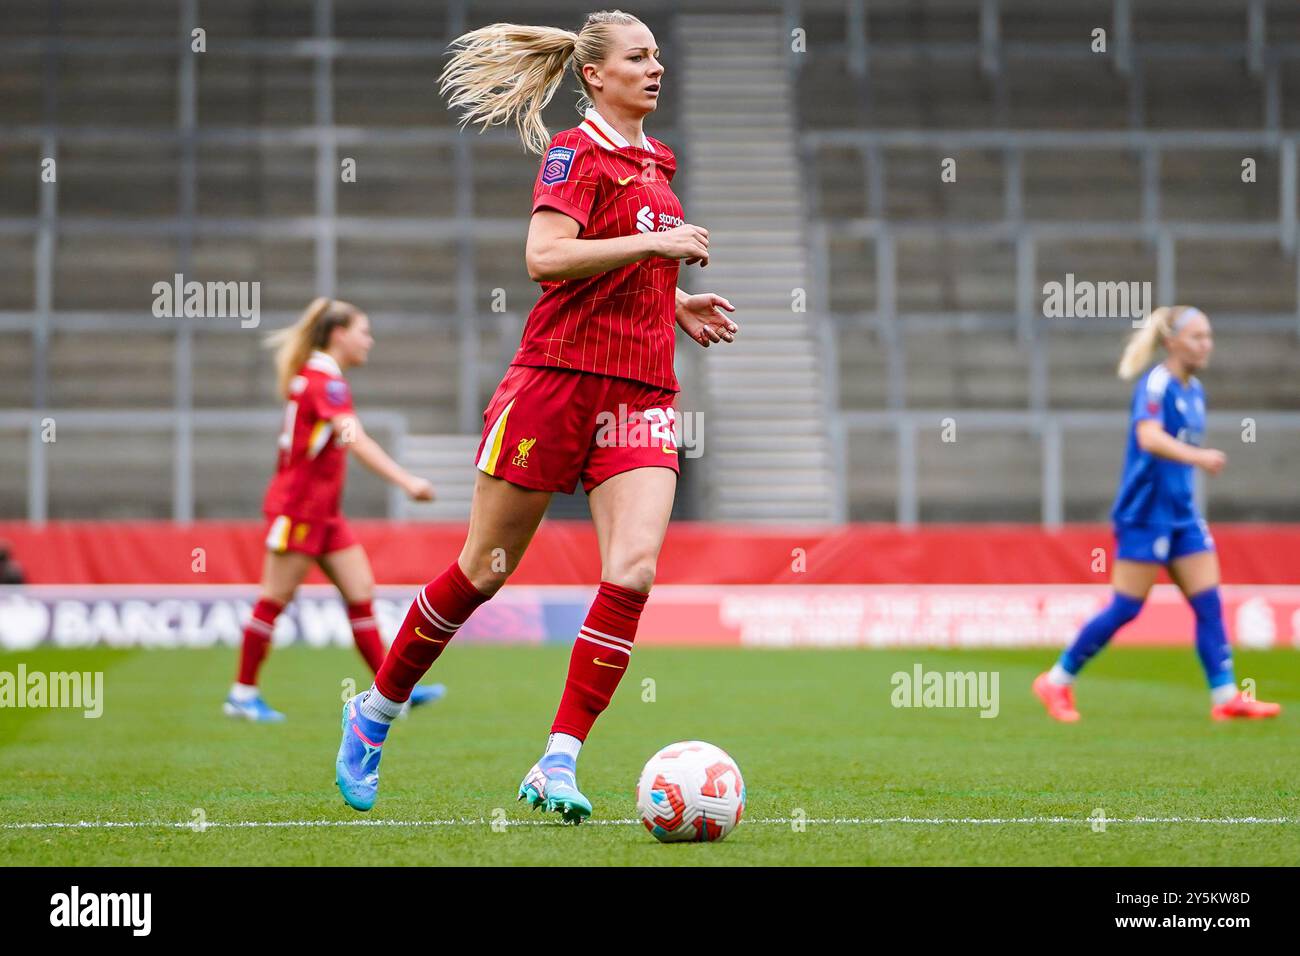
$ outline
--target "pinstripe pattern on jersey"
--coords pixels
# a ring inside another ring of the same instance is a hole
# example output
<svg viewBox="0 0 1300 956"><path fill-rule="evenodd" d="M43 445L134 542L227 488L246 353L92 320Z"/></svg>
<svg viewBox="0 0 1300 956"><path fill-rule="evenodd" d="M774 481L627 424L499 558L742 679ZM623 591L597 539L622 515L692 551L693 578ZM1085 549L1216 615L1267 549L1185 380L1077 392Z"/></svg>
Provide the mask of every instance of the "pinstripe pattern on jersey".
<svg viewBox="0 0 1300 956"><path fill-rule="evenodd" d="M589 278L542 283L542 294L527 319L522 342L511 364L567 368L626 378L676 391L678 387L673 367L675 340L675 293L679 268L677 261L651 257ZM592 110L579 127L556 134L550 145L575 149L575 156L568 181L544 186L539 172L534 189L534 208L554 208L578 220L582 238L596 239L635 235L649 222L657 232L683 221L681 205L670 185L677 163L670 149L646 136L644 149L632 146Z"/></svg>

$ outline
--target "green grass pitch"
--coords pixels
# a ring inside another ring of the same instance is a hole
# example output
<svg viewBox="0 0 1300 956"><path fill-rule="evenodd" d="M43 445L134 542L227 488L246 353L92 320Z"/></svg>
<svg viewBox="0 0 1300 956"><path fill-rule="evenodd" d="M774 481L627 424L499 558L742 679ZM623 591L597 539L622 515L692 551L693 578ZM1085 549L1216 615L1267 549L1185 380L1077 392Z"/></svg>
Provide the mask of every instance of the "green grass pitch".
<svg viewBox="0 0 1300 956"><path fill-rule="evenodd" d="M266 698L290 717L286 725L249 725L224 719L219 708L234 668L234 651L57 651L0 655L0 670L104 670L104 714L95 721L72 711L0 710L0 859L11 865L260 865L287 864L649 865L854 864L1294 865L1300 858L1299 654L1238 652L1237 675L1256 679L1259 695L1287 708L1277 721L1214 724L1193 650L1111 650L1093 663L1078 687L1083 721L1070 727L1049 721L1028 689L1031 679L1055 657L1052 651L772 651L642 648L581 756L578 779L595 806L593 821L573 829L515 803L516 785L540 752L562 686L567 648L463 646L446 653L431 677L449 684L448 698L396 725L384 758L380 799L370 814L345 807L333 783L343 680L363 678L364 667L352 651L290 648L273 652L263 673ZM686 738L707 739L732 753L748 784L746 819L722 844L660 846L635 822L634 787L642 763L662 745ZM999 675L1000 711L993 719L974 710L894 708L890 676L919 662L928 670L989 671ZM32 828L28 823L127 822L127 827ZM1098 808L1110 823L1088 823Z"/></svg>

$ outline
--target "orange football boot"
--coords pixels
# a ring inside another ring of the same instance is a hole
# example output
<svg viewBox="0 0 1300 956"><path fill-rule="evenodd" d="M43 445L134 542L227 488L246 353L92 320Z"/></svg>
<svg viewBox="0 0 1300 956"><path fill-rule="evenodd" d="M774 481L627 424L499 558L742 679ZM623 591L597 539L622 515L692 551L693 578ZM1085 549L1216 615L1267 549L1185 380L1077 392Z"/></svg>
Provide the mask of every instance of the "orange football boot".
<svg viewBox="0 0 1300 956"><path fill-rule="evenodd" d="M1048 678L1048 672L1044 672L1037 677L1033 683L1033 690L1042 702L1050 716L1061 722L1077 722L1081 717L1075 706L1072 686L1052 684Z"/></svg>
<svg viewBox="0 0 1300 956"><path fill-rule="evenodd" d="M1225 703L1213 706L1211 712L1212 720L1221 721L1235 719L1259 719L1276 717L1281 711L1281 704L1258 701L1239 691L1233 699Z"/></svg>

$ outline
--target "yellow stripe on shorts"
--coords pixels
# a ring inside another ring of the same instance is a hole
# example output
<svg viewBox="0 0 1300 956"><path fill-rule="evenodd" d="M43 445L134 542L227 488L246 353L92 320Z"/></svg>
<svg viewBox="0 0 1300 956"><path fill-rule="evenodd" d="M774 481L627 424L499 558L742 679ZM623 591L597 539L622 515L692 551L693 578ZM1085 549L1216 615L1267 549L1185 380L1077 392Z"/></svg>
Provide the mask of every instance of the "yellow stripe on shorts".
<svg viewBox="0 0 1300 956"><path fill-rule="evenodd" d="M504 436L508 415L515 401L513 398L494 423L484 444L484 448L477 465L479 469L490 475L495 475Z"/></svg>
<svg viewBox="0 0 1300 956"><path fill-rule="evenodd" d="M278 553L285 552L292 523L291 519L287 516L282 515L275 519L268 533L265 543L268 550Z"/></svg>

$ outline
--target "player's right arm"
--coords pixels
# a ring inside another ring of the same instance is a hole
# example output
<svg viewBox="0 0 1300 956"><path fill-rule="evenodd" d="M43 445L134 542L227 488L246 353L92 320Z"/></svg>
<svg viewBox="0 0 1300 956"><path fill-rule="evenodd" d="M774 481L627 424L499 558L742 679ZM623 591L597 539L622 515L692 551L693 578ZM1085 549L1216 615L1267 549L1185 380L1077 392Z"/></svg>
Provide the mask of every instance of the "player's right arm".
<svg viewBox="0 0 1300 956"><path fill-rule="evenodd" d="M610 187L596 148L584 134L567 131L555 135L546 153L534 184L533 204L525 255L529 277L538 282L585 278L656 256L708 263L708 232L689 223L663 232L649 232L603 239L578 238Z"/></svg>
<svg viewBox="0 0 1300 956"><path fill-rule="evenodd" d="M1218 475L1226 462L1226 456L1221 451L1204 448L1183 441L1166 431L1165 411L1168 400L1168 387L1171 373L1164 365L1156 365L1138 382L1132 398L1131 413L1134 424L1136 442L1142 451L1169 460L1202 468L1212 475Z"/></svg>
<svg viewBox="0 0 1300 956"><path fill-rule="evenodd" d="M655 256L671 259L708 262L708 232L701 227L686 224L661 233L642 233L605 239L578 239L581 224L565 213L543 208L532 214L526 248L526 264L530 279L539 282L589 277Z"/></svg>
<svg viewBox="0 0 1300 956"><path fill-rule="evenodd" d="M1212 475L1217 475L1226 463L1226 454L1216 449L1202 448L1182 441L1165 431L1162 423L1156 418L1146 418L1136 424L1136 434L1139 447L1144 451L1165 459L1202 468Z"/></svg>
<svg viewBox="0 0 1300 956"><path fill-rule="evenodd" d="M344 444L366 467L380 477L402 489L411 499L419 501L430 501L434 499L434 488L428 480L410 473L387 454L384 450L364 429L355 413L350 411L335 417L332 421Z"/></svg>

